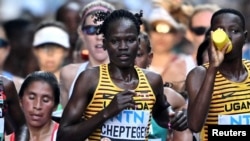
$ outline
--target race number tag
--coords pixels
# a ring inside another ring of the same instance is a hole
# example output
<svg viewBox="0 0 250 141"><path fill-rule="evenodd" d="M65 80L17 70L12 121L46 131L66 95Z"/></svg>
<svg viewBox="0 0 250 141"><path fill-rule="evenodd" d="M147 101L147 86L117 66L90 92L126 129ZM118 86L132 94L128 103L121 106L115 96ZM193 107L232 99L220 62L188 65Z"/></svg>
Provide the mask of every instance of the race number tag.
<svg viewBox="0 0 250 141"><path fill-rule="evenodd" d="M244 114L240 114L230 115L218 115L218 125L250 125L250 114L248 113Z"/></svg>
<svg viewBox="0 0 250 141"><path fill-rule="evenodd" d="M145 141L147 133L148 124L150 116L150 112L149 111L135 110L123 110L122 112L117 115L117 116L112 118L107 121L106 121L102 127L102 137L103 139L116 140L130 140Z"/></svg>

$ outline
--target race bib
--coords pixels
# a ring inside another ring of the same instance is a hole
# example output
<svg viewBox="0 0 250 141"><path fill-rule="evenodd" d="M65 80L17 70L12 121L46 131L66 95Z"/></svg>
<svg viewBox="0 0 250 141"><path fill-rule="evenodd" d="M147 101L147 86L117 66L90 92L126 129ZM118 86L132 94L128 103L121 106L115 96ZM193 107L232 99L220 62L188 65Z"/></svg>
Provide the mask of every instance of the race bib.
<svg viewBox="0 0 250 141"><path fill-rule="evenodd" d="M250 114L248 113L244 114L240 114L230 115L218 115L218 125L250 125Z"/></svg>
<svg viewBox="0 0 250 141"><path fill-rule="evenodd" d="M101 141L107 141L130 140L145 141L147 134L147 130L149 122L150 114L150 112L149 111L137 110L124 110L116 116L106 121L102 127Z"/></svg>

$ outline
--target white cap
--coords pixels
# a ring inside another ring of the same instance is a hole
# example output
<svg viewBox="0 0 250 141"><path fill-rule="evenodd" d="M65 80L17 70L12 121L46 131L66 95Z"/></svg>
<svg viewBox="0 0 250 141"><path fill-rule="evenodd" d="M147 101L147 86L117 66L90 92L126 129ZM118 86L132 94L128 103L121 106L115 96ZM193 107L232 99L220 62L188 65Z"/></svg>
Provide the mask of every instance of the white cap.
<svg viewBox="0 0 250 141"><path fill-rule="evenodd" d="M169 13L167 10L162 7L158 6L156 7L154 7L149 15L148 19L149 23L153 23L159 21L165 22L167 23L171 26L176 29L180 29L181 26L180 25Z"/></svg>
<svg viewBox="0 0 250 141"><path fill-rule="evenodd" d="M69 37L68 33L62 29L58 27L53 26L47 26L49 27L45 27L37 31L34 36L33 46L35 47L39 46L43 44L51 43L59 45L65 48L70 48L70 44Z"/></svg>

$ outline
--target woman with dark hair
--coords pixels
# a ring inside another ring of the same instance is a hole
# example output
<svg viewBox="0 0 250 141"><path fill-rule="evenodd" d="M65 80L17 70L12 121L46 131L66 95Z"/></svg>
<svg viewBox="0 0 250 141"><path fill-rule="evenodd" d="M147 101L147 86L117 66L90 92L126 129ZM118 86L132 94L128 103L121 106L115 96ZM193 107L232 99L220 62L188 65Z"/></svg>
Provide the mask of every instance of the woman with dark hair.
<svg viewBox="0 0 250 141"><path fill-rule="evenodd" d="M211 127L219 129L219 125L231 125L230 130L242 130L233 125L249 125L248 119L244 120L240 117L249 117L250 108L247 106L250 99L249 91L250 75L250 64L249 60L242 59L242 49L247 40L247 31L245 25L246 25L244 16L238 10L225 8L216 11L212 16L211 21L211 30L210 35L219 28L224 30L231 41L232 45L232 50L229 52L226 51L230 44L228 43L224 46L222 50L216 49L218 47L213 43L212 38L208 41L212 44L207 48L208 54L209 62L193 69L188 75L186 83L189 96L188 107L188 123L190 129L194 132L200 132L200 141L219 140L215 136L213 137L209 130ZM243 140L248 140L248 138L244 138ZM230 134L227 138L231 138ZM240 105L238 107L234 105ZM226 139L222 137L221 139Z"/></svg>
<svg viewBox="0 0 250 141"><path fill-rule="evenodd" d="M59 124L52 120L52 112L57 109L56 108L59 103L60 90L59 87L57 80L53 73L42 71L37 71L28 75L25 79L22 85L19 93L20 103L24 113L26 119L30 134L30 140L35 141L33 140L40 141L55 141L57 131ZM15 138L15 137L14 133L11 137L11 141Z"/></svg>

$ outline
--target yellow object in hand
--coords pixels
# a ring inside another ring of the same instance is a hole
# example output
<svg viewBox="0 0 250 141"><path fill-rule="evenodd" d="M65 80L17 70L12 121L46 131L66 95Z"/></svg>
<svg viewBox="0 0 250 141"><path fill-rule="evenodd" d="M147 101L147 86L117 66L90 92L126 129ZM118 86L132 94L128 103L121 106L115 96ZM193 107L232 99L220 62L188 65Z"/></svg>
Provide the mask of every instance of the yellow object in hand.
<svg viewBox="0 0 250 141"><path fill-rule="evenodd" d="M213 32L212 33L212 39L215 45L218 50L222 50L225 45L229 42L230 42L230 44L228 48L227 49L226 53L229 53L232 49L232 45L231 41L228 37L226 33L225 33L223 29L219 28Z"/></svg>

